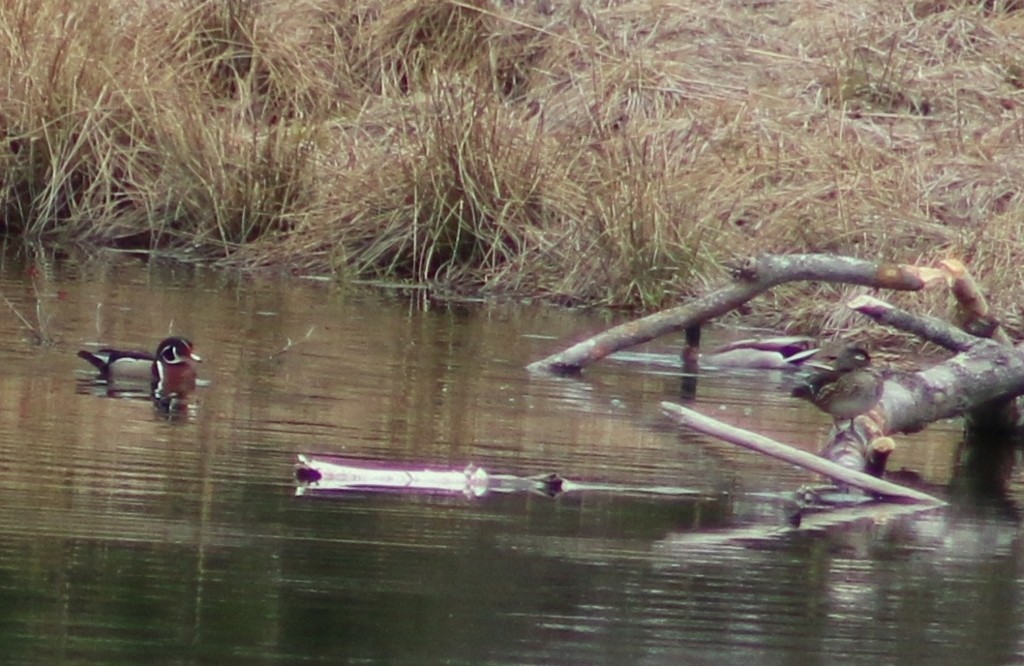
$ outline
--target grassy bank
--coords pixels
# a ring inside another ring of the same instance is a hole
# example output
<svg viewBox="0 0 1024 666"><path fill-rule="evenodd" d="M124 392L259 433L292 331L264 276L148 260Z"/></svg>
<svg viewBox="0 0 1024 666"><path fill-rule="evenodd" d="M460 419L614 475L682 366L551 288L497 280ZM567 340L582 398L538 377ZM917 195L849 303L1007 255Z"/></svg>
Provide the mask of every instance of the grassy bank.
<svg viewBox="0 0 1024 666"><path fill-rule="evenodd" d="M752 252L826 251L912 262L957 255L969 262L1011 327L1022 328L1016 291L1024 273L1021 188L1024 181L1024 13L1004 2L784 2L433 2L220 1L11 0L0 7L0 62L5 80L0 109L0 205L7 233L142 248L164 248L201 260L362 278L426 282L443 291L540 297L558 301L649 307L663 306L724 277L723 262ZM814 306L805 290L781 293L764 311L792 308L841 327L844 317L832 290Z"/></svg>

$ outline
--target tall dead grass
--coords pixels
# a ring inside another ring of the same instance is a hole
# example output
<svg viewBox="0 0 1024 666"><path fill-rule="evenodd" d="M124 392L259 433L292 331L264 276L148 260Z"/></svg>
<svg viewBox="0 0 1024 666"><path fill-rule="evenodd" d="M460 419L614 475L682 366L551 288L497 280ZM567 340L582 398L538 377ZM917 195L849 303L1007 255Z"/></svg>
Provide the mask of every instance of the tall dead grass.
<svg viewBox="0 0 1024 666"><path fill-rule="evenodd" d="M0 6L0 135L0 208L7 233L175 252L188 257L250 267L272 266L365 279L427 283L439 292L542 297L561 302L655 308L706 287L729 259L755 252L823 251L912 262L954 255L968 260L1012 328L1024 328L1016 291L1022 276L1024 20L1014 3L942 2L660 2L326 1L183 0L171 3L100 0L12 0ZM768 322L789 328L824 318L846 327L836 289L784 289L761 313Z"/></svg>

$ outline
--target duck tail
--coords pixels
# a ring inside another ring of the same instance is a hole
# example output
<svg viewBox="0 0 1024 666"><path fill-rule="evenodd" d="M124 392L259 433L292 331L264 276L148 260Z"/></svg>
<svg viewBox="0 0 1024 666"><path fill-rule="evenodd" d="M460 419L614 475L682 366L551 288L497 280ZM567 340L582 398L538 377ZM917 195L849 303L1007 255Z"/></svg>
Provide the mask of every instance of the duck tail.
<svg viewBox="0 0 1024 666"><path fill-rule="evenodd" d="M80 350L77 355L88 362L101 372L107 370L107 364L106 360L86 350Z"/></svg>

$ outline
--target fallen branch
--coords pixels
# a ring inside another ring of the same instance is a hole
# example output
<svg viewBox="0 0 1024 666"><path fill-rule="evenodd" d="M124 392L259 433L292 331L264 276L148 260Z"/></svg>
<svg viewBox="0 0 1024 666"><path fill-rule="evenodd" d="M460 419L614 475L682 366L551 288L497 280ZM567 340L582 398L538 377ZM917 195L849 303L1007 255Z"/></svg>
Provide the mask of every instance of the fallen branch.
<svg viewBox="0 0 1024 666"><path fill-rule="evenodd" d="M560 352L529 365L528 370L567 374L577 373L585 366L614 352L649 341L660 336L702 324L737 308L768 289L787 282L807 280L852 284L900 290L919 290L939 279L946 280L947 274L936 269L890 264L884 264L846 257L820 254L801 254L797 255L764 255L749 259L735 271L735 283L695 299L686 304L616 326Z"/></svg>
<svg viewBox="0 0 1024 666"><path fill-rule="evenodd" d="M887 372L883 395L877 405L865 414L858 416L851 425L834 428L822 451L832 461L841 461L844 467L860 469L881 473L889 450L878 447L890 435L901 432L914 432L939 419L968 414L975 430L1004 431L1018 424L1016 411L1011 409L1013 397L1024 394L1024 351L986 339L972 336L941 320L906 312L879 299L863 296L850 301L851 308L881 323L910 332L958 353L952 358L919 372ZM891 447L891 440L884 445Z"/></svg>
<svg viewBox="0 0 1024 666"><path fill-rule="evenodd" d="M898 308L883 300L871 296L861 295L847 302L848 307L882 324L908 332L953 352L964 352L980 340L943 320L928 316L914 314Z"/></svg>
<svg viewBox="0 0 1024 666"><path fill-rule="evenodd" d="M989 308L980 289L961 262L949 259L936 268L884 264L833 255L765 255L749 259L735 270L733 283L682 305L610 329L528 366L530 370L566 375L580 372L585 366L612 353L668 333L686 330L686 345L682 352L685 391L694 391L698 370L700 327L704 323L742 305L755 296L781 283L805 280L863 285L879 289L918 290L940 281L946 284L958 304L958 319L967 332L939 319L914 315L875 298L862 297L852 300L849 306L874 320L912 333L956 353L955 357L919 373L887 372L883 396L876 406L847 425L835 427L823 452L833 463L807 453L820 464L843 463L836 468L866 470L881 474L893 444L888 435L898 432L912 432L937 419L965 414L968 430L1007 432L1023 420L1014 408L1014 399L1024 393L1024 353L1011 345Z"/></svg>
<svg viewBox="0 0 1024 666"><path fill-rule="evenodd" d="M819 456L787 445L762 435L726 424L674 403L661 402L662 411L675 422L728 442L739 445L790 463L875 495L923 503L944 504L942 500L922 492L891 483L862 472L839 465Z"/></svg>

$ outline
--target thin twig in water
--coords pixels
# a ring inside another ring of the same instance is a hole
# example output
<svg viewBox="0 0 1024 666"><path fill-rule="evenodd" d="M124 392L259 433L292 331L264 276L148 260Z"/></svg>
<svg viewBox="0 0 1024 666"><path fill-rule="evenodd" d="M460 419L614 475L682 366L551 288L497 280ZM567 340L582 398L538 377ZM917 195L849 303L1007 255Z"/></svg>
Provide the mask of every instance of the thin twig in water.
<svg viewBox="0 0 1024 666"><path fill-rule="evenodd" d="M48 315L43 309L43 301L38 292L38 289L34 286L34 290L36 294L36 313L38 325L38 330L37 337L39 340L40 344L53 342L46 332L50 321L52 317L52 313Z"/></svg>
<svg viewBox="0 0 1024 666"><path fill-rule="evenodd" d="M292 349L296 344L308 340L313 334L315 327L311 326L305 335L301 339L294 341L290 338L287 339L286 345L276 352L269 356L269 360L274 360Z"/></svg>
<svg viewBox="0 0 1024 666"><path fill-rule="evenodd" d="M49 343L50 341L41 327L32 325L20 312L12 302L4 295L0 294L4 302L12 312L19 320L26 329L34 336L36 343L40 345ZM37 318L39 315L39 303L37 298Z"/></svg>

